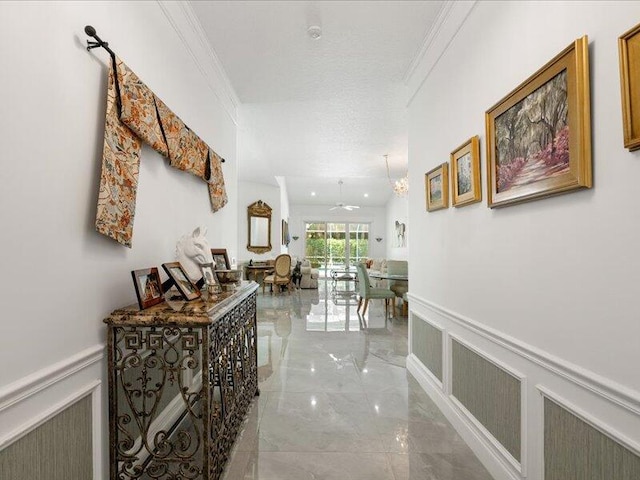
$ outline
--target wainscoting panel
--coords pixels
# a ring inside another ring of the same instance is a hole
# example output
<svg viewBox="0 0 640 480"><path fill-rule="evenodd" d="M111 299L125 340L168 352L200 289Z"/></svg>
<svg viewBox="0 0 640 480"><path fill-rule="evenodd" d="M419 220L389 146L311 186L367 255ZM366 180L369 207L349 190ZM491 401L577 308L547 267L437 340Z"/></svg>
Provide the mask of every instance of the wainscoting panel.
<svg viewBox="0 0 640 480"><path fill-rule="evenodd" d="M430 323L413 314L412 321L411 351L441 383L443 380L443 334L441 330L435 327Z"/></svg>
<svg viewBox="0 0 640 480"><path fill-rule="evenodd" d="M0 478L4 480L30 480L37 479L58 480L80 480L91 479L93 475L92 428L92 398L89 394L0 452Z"/></svg>
<svg viewBox="0 0 640 480"><path fill-rule="evenodd" d="M452 338L452 363L451 368L452 394L502 445L516 460L521 461L521 384L520 380Z"/></svg>
<svg viewBox="0 0 640 480"><path fill-rule="evenodd" d="M622 445L548 398L544 398L544 464L545 480L635 480L640 479L640 458Z"/></svg>

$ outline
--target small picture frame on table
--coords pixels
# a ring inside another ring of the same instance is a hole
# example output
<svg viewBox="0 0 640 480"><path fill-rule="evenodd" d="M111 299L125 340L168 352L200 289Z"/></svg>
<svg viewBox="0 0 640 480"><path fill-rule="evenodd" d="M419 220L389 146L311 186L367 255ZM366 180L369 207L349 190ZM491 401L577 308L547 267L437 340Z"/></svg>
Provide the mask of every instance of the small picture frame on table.
<svg viewBox="0 0 640 480"><path fill-rule="evenodd" d="M164 298L162 290L162 283L159 274L157 267L155 267L145 269L135 270L131 272L136 292L138 303L141 310L145 309L163 302Z"/></svg>
<svg viewBox="0 0 640 480"><path fill-rule="evenodd" d="M201 294L199 290L189 279L184 270L179 262L164 263L161 265L173 282L183 298L188 301L193 300L200 297Z"/></svg>
<svg viewBox="0 0 640 480"><path fill-rule="evenodd" d="M215 286L219 287L220 285L217 276L215 272L216 269L214 263L210 263L201 265L201 269L203 276L204 281L207 286Z"/></svg>
<svg viewBox="0 0 640 480"><path fill-rule="evenodd" d="M448 198L449 194L448 189L448 163L443 163L425 174L426 204L426 209L430 212L448 208Z"/></svg>
<svg viewBox="0 0 640 480"><path fill-rule="evenodd" d="M231 267L226 249L216 249L212 248L211 251L215 266L215 270L227 270L231 269Z"/></svg>

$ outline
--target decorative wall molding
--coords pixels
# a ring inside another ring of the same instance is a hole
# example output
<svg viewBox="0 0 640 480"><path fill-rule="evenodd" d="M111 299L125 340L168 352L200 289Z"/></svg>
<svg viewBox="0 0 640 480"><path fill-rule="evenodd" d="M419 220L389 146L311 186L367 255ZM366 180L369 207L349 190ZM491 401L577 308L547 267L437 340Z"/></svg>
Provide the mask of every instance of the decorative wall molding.
<svg viewBox="0 0 640 480"><path fill-rule="evenodd" d="M92 428L94 439L97 435L95 430L99 430L100 420L100 412L96 412L96 398L100 396L101 380L96 380L79 389L69 396L45 410L35 415L17 428L5 433L0 436L0 451L4 448L28 434L78 401L88 395L93 395L92 402L92 418L93 428ZM94 444L93 448L94 454L94 458L99 455L100 447L100 443Z"/></svg>
<svg viewBox="0 0 640 480"><path fill-rule="evenodd" d="M105 344L98 344L67 358L60 362L35 372L0 389L0 412L18 403L60 381L102 360L105 352Z"/></svg>
<svg viewBox="0 0 640 480"><path fill-rule="evenodd" d="M413 324L417 321L422 321L440 331L442 335L442 381L436 377L436 375L428 368L426 368L426 374L430 376L432 381L441 389L445 391L445 386L449 377L449 368L450 368L448 360L448 345L449 343L447 334L443 327L437 323L425 319L419 315L412 312L411 317L412 321L408 328L410 341L409 346L411 353L413 353L412 349L413 343ZM446 390L448 394L451 390Z"/></svg>
<svg viewBox="0 0 640 480"><path fill-rule="evenodd" d="M640 445L612 427L598 420L583 410L546 387L541 385L536 385L536 388L543 398L547 398L583 421L607 437L623 446L632 452L640 458ZM544 424L541 429L544 431Z"/></svg>
<svg viewBox="0 0 640 480"><path fill-rule="evenodd" d="M453 350L450 343L454 340L475 354L499 368L512 377L519 381L520 385L520 443L520 461L513 457L511 454L500 442L450 391L448 392L449 398L465 417L484 439L486 443L496 450L494 451L503 457L503 463L507 462L514 471L523 478L527 476L527 465L528 439L527 430L528 420L527 397L527 376L513 368L502 361L471 344L457 335L450 332L448 333L449 351ZM451 364L449 361L448 379L452 378Z"/></svg>
<svg viewBox="0 0 640 480"><path fill-rule="evenodd" d="M460 28L475 5L477 0L446 0L443 5L433 25L426 34L404 75L403 79L408 91L407 106L409 106L426 79L447 49Z"/></svg>
<svg viewBox="0 0 640 480"><path fill-rule="evenodd" d="M619 384L528 344L480 323L413 294L408 293L409 300L443 317L522 357L600 397L621 407L637 415L640 415L640 393Z"/></svg>
<svg viewBox="0 0 640 480"><path fill-rule="evenodd" d="M238 126L238 108L240 101L221 62L211 45L189 1L170 1L156 0L168 20L182 41L205 79L211 90L218 99L234 124Z"/></svg>
<svg viewBox="0 0 640 480"><path fill-rule="evenodd" d="M496 480L519 480L523 478L516 470L514 466L500 450L498 446L502 447L494 438L464 407L441 389L437 382L433 382L433 377L428 370L415 355L411 354L407 357L407 369L417 380L428 395L444 413L454 427Z"/></svg>

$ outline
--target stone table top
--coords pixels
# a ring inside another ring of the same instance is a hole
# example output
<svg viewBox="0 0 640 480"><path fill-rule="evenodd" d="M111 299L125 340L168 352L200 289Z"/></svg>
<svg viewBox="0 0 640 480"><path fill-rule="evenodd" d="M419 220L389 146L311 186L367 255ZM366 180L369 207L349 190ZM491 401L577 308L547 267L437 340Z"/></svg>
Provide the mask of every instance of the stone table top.
<svg viewBox="0 0 640 480"><path fill-rule="evenodd" d="M114 310L108 317L103 320L106 324L115 326L138 325L155 325L200 326L207 325L213 322L241 300L257 290L258 284L252 281L244 281L234 291L222 292L210 298L203 292L203 297L190 301L165 299L164 302L143 310L136 304Z"/></svg>

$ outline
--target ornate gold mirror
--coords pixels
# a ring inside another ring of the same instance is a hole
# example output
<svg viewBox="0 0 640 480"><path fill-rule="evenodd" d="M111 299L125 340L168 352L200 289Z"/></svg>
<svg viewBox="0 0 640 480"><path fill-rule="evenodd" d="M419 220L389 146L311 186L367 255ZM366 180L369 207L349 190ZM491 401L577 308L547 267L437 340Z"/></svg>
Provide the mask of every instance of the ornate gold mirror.
<svg viewBox="0 0 640 480"><path fill-rule="evenodd" d="M272 209L265 203L261 199L248 206L248 239L247 250L256 253L265 253L271 251L271 215Z"/></svg>

